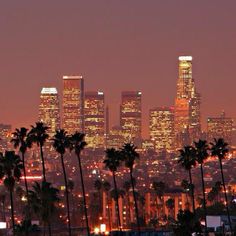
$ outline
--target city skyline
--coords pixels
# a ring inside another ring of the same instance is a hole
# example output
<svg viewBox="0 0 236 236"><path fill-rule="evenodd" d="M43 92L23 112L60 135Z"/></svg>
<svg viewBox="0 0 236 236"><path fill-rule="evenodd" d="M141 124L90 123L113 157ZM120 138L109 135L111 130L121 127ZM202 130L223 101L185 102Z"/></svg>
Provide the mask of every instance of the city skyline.
<svg viewBox="0 0 236 236"><path fill-rule="evenodd" d="M111 108L111 124L118 124L119 117L120 91L131 90L141 90L143 94L144 114L144 127L148 127L148 112L150 108L158 106L172 106L175 97L178 63L175 59L181 55L192 55L194 66L193 74L202 97L202 117L205 129L207 116L216 116L224 109L230 117L236 117L236 112L231 103L235 98L234 88L235 46L235 31L233 30L235 23L234 11L236 3L228 0L226 4L216 0L213 4L203 1L194 2L182 1L171 4L153 1L144 5L139 1L135 1L135 4L128 3L124 5L120 3L100 1L92 5L83 1L69 4L65 7L60 0L57 4L47 3L47 8L42 4L33 4L28 1L9 3L2 3L0 25L3 30L0 47L1 53L0 88L1 123L10 123L15 127L33 124L37 119L37 113L39 101L38 95L41 87L57 87L60 95L62 89L60 77L65 74L82 74L86 81L86 90L103 90ZM168 9L168 20L164 14ZM144 134L148 134L148 130L144 130ZM20 104L16 104L16 97ZM10 91L13 95L9 98ZM72 19L68 16L73 15Z"/></svg>

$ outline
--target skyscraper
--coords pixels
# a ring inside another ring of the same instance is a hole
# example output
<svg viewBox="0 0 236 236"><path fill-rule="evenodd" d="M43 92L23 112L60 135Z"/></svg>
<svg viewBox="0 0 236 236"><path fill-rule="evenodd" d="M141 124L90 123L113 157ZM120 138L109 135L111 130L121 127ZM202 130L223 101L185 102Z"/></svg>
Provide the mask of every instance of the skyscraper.
<svg viewBox="0 0 236 236"><path fill-rule="evenodd" d="M105 110L104 93L102 92L86 92L85 95L84 117L84 125L85 129L84 130L86 135L85 139L88 145L88 147L95 148L104 148L105 142Z"/></svg>
<svg viewBox="0 0 236 236"><path fill-rule="evenodd" d="M58 93L56 88L42 88L40 97L39 114L39 121L40 121L46 124L49 128L49 134L51 138L54 135L55 131L56 130L60 128L60 115L59 100Z"/></svg>
<svg viewBox="0 0 236 236"><path fill-rule="evenodd" d="M84 132L84 80L82 76L63 76L63 121L62 125L65 130L70 134L74 133L76 131L80 132Z"/></svg>
<svg viewBox="0 0 236 236"><path fill-rule="evenodd" d="M227 117L226 118L225 112L222 112L220 116L218 117L209 117L207 120L207 137L209 142L212 142L214 138L223 138L227 142L230 144L232 144L232 138L233 134L234 122L233 118Z"/></svg>
<svg viewBox="0 0 236 236"><path fill-rule="evenodd" d="M123 130L123 132L124 138L126 142L133 141L136 139L140 139L141 137L141 132L142 122L141 118L142 108L141 99L142 93L139 91L124 91L126 92L122 92L122 98L120 110L120 124Z"/></svg>
<svg viewBox="0 0 236 236"><path fill-rule="evenodd" d="M179 56L179 74L177 82L177 95L175 101L175 125L176 147L178 148L184 145L191 143L195 139L199 137L201 131L200 116L200 97L199 93L197 93L194 80L192 74L192 56Z"/></svg>
<svg viewBox="0 0 236 236"><path fill-rule="evenodd" d="M174 150L174 110L173 108L165 107L160 107L152 109L151 109L149 113L149 125L150 139L153 141L156 151L161 151L165 150L170 152Z"/></svg>

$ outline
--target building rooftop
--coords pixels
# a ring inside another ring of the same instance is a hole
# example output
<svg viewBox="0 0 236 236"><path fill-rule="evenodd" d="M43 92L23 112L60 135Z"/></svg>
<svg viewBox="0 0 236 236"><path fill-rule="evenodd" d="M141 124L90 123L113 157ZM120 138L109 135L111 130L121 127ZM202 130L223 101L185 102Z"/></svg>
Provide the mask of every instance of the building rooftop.
<svg viewBox="0 0 236 236"><path fill-rule="evenodd" d="M54 87L44 87L43 89L42 87L41 94L57 94L58 93L56 88Z"/></svg>

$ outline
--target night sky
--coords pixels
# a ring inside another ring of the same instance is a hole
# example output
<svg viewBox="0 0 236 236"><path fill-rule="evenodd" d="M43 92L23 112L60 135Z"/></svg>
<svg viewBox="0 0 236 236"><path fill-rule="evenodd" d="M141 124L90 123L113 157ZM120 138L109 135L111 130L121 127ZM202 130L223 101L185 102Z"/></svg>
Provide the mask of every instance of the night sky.
<svg viewBox="0 0 236 236"><path fill-rule="evenodd" d="M142 90L143 96L144 125L148 126L148 109L157 106L173 106L176 93L178 55L192 55L194 59L193 73L198 89L202 96L202 117L204 122L207 116L217 116L223 108L229 116L236 117L235 101L236 97L236 78L235 74L236 66L236 0L230 0L129 0L125 1L117 0L63 0L45 0L35 1L14 0L0 2L0 123L9 123L15 126L26 126L36 121L38 115L39 95L42 86L56 86L61 92L62 84L62 74L80 74L84 76L86 90L101 90L105 92L106 101L111 107L111 120L113 124L118 123L118 114L121 90ZM143 134L148 134L145 128Z"/></svg>

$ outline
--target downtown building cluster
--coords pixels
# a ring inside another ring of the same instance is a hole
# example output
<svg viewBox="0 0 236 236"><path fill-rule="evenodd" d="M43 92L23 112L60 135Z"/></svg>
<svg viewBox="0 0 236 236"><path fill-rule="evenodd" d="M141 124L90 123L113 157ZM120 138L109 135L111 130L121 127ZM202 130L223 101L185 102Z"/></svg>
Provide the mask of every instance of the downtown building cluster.
<svg viewBox="0 0 236 236"><path fill-rule="evenodd" d="M193 61L191 56L180 56L178 59L178 69L177 90L174 105L170 107L156 107L149 110L149 139L142 140L142 91L125 91L121 93L120 116L120 120L119 124L110 128L109 121L109 111L106 105L104 92L100 91L85 91L85 82L83 77L75 75L71 76L63 76L63 82L62 103L60 108L59 100L59 96L56 88L43 88L41 92L39 111L39 120L47 124L50 128L51 135L57 128L63 128L70 134L76 131L85 133L88 148L98 149L111 148L111 147L118 148L125 142L134 142L139 148L146 149L153 149L159 152L163 151L172 152L182 147L191 143L198 138L203 138L222 137L231 143L234 129L234 123L232 118L227 118L224 114L219 117L207 119L207 133L202 132L201 127L201 97L197 90L193 76Z"/></svg>

